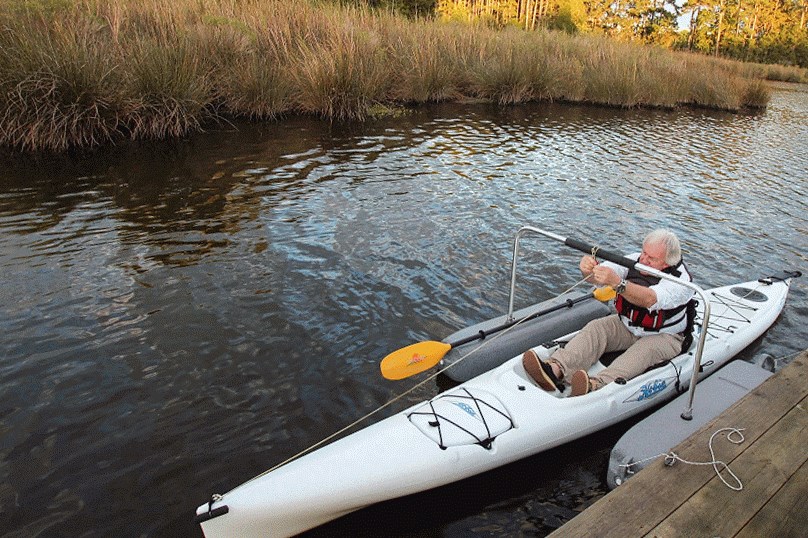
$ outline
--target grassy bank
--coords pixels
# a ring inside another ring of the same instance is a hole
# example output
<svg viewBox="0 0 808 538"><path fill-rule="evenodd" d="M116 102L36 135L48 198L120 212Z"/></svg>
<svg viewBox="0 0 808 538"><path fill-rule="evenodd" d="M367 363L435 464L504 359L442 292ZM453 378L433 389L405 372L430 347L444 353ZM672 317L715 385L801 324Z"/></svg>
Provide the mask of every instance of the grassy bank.
<svg viewBox="0 0 808 538"><path fill-rule="evenodd" d="M364 119L374 107L473 98L509 104L540 100L582 102L624 107L648 106L655 107L697 106L729 110L766 106L769 93L758 72L745 72L740 64L586 37L544 32L503 31L406 19L388 14L295 0L0 0L0 145L26 150L62 151L74 147L92 147L117 140L176 137L198 129L215 118L246 117L257 120L273 120L288 114L313 114L330 120Z"/></svg>

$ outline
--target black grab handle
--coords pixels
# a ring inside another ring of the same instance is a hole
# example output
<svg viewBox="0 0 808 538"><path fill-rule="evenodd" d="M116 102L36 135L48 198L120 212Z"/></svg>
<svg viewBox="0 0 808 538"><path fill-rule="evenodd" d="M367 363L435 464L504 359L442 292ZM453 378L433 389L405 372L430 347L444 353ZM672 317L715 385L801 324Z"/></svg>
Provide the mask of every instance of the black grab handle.
<svg viewBox="0 0 808 538"><path fill-rule="evenodd" d="M614 253L586 243L582 241L572 238L565 238L564 242L566 245L588 254L592 254L596 256L627 268L633 268L638 262L626 257L621 254Z"/></svg>

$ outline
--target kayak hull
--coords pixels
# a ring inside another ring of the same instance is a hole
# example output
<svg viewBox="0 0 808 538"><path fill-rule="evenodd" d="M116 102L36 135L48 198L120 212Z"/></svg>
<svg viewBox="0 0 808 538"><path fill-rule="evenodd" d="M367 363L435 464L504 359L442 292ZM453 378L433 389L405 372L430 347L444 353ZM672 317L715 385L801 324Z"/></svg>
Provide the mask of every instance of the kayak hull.
<svg viewBox="0 0 808 538"><path fill-rule="evenodd" d="M197 509L197 516L206 538L291 536L372 504L448 484L547 450L602 429L670 399L688 387L694 362L691 351L622 385L613 383L593 393L573 398L567 397L568 391L551 393L541 390L524 371L519 354L499 366L456 387L247 482ZM762 334L777 318L784 305L789 282L778 281L769 285L753 282L709 290L712 314L704 349L700 379L709 375ZM739 290L752 290L755 301L747 300ZM596 364L590 372L595 373L604 366ZM540 354L550 353L551 349L538 348ZM698 410L699 395L697 390L695 406Z"/></svg>

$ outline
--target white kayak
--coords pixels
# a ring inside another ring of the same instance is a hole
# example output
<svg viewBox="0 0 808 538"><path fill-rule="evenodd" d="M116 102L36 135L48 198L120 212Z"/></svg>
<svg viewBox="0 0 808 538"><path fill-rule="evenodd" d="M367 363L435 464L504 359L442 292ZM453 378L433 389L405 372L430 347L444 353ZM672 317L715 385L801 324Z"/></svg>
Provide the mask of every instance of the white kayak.
<svg viewBox="0 0 808 538"><path fill-rule="evenodd" d="M419 492L454 482L561 445L616 423L676 396L688 387L692 378L695 344L690 351L623 384L613 383L581 397L568 397L569 391L550 393L540 389L524 371L520 355L452 389L255 478L223 495L217 495L197 509L197 518L207 538L287 536L294 535L374 503ZM784 306L790 283L790 275L769 278L706 290L711 305L698 378L709 376L772 326ZM698 307L697 330L704 311L704 304ZM553 351L543 346L536 351L543 356ZM698 413L699 394L697 390L693 412ZM604 368L598 362L589 373Z"/></svg>

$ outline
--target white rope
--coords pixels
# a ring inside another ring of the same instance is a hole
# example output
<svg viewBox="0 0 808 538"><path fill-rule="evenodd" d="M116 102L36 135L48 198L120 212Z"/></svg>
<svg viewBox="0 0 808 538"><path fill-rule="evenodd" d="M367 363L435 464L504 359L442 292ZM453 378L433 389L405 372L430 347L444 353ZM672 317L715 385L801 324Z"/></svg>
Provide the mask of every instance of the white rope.
<svg viewBox="0 0 808 538"><path fill-rule="evenodd" d="M707 465L712 465L717 475L726 486L735 491L740 491L744 488L741 481L729 467L725 462L716 459L714 450L712 444L715 436L725 431L730 431L725 439L734 444L740 444L745 440L742 433L743 429L727 427L729 428L722 428L714 432L709 439L708 446L710 453L711 461L705 462L696 462L685 460L672 451L668 453L664 453L627 464L621 464L620 467L628 468L661 457L665 457L665 466L671 466L677 461L687 464L700 466ZM721 473L724 469L733 478L737 485L730 484ZM734 435L738 436L734 439L731 437Z"/></svg>
<svg viewBox="0 0 808 538"><path fill-rule="evenodd" d="M799 355L803 353L803 352L804 351L800 350L794 352L790 354L779 357L776 357L772 356L772 359L776 362L780 362L789 363L791 359L795 358Z"/></svg>

